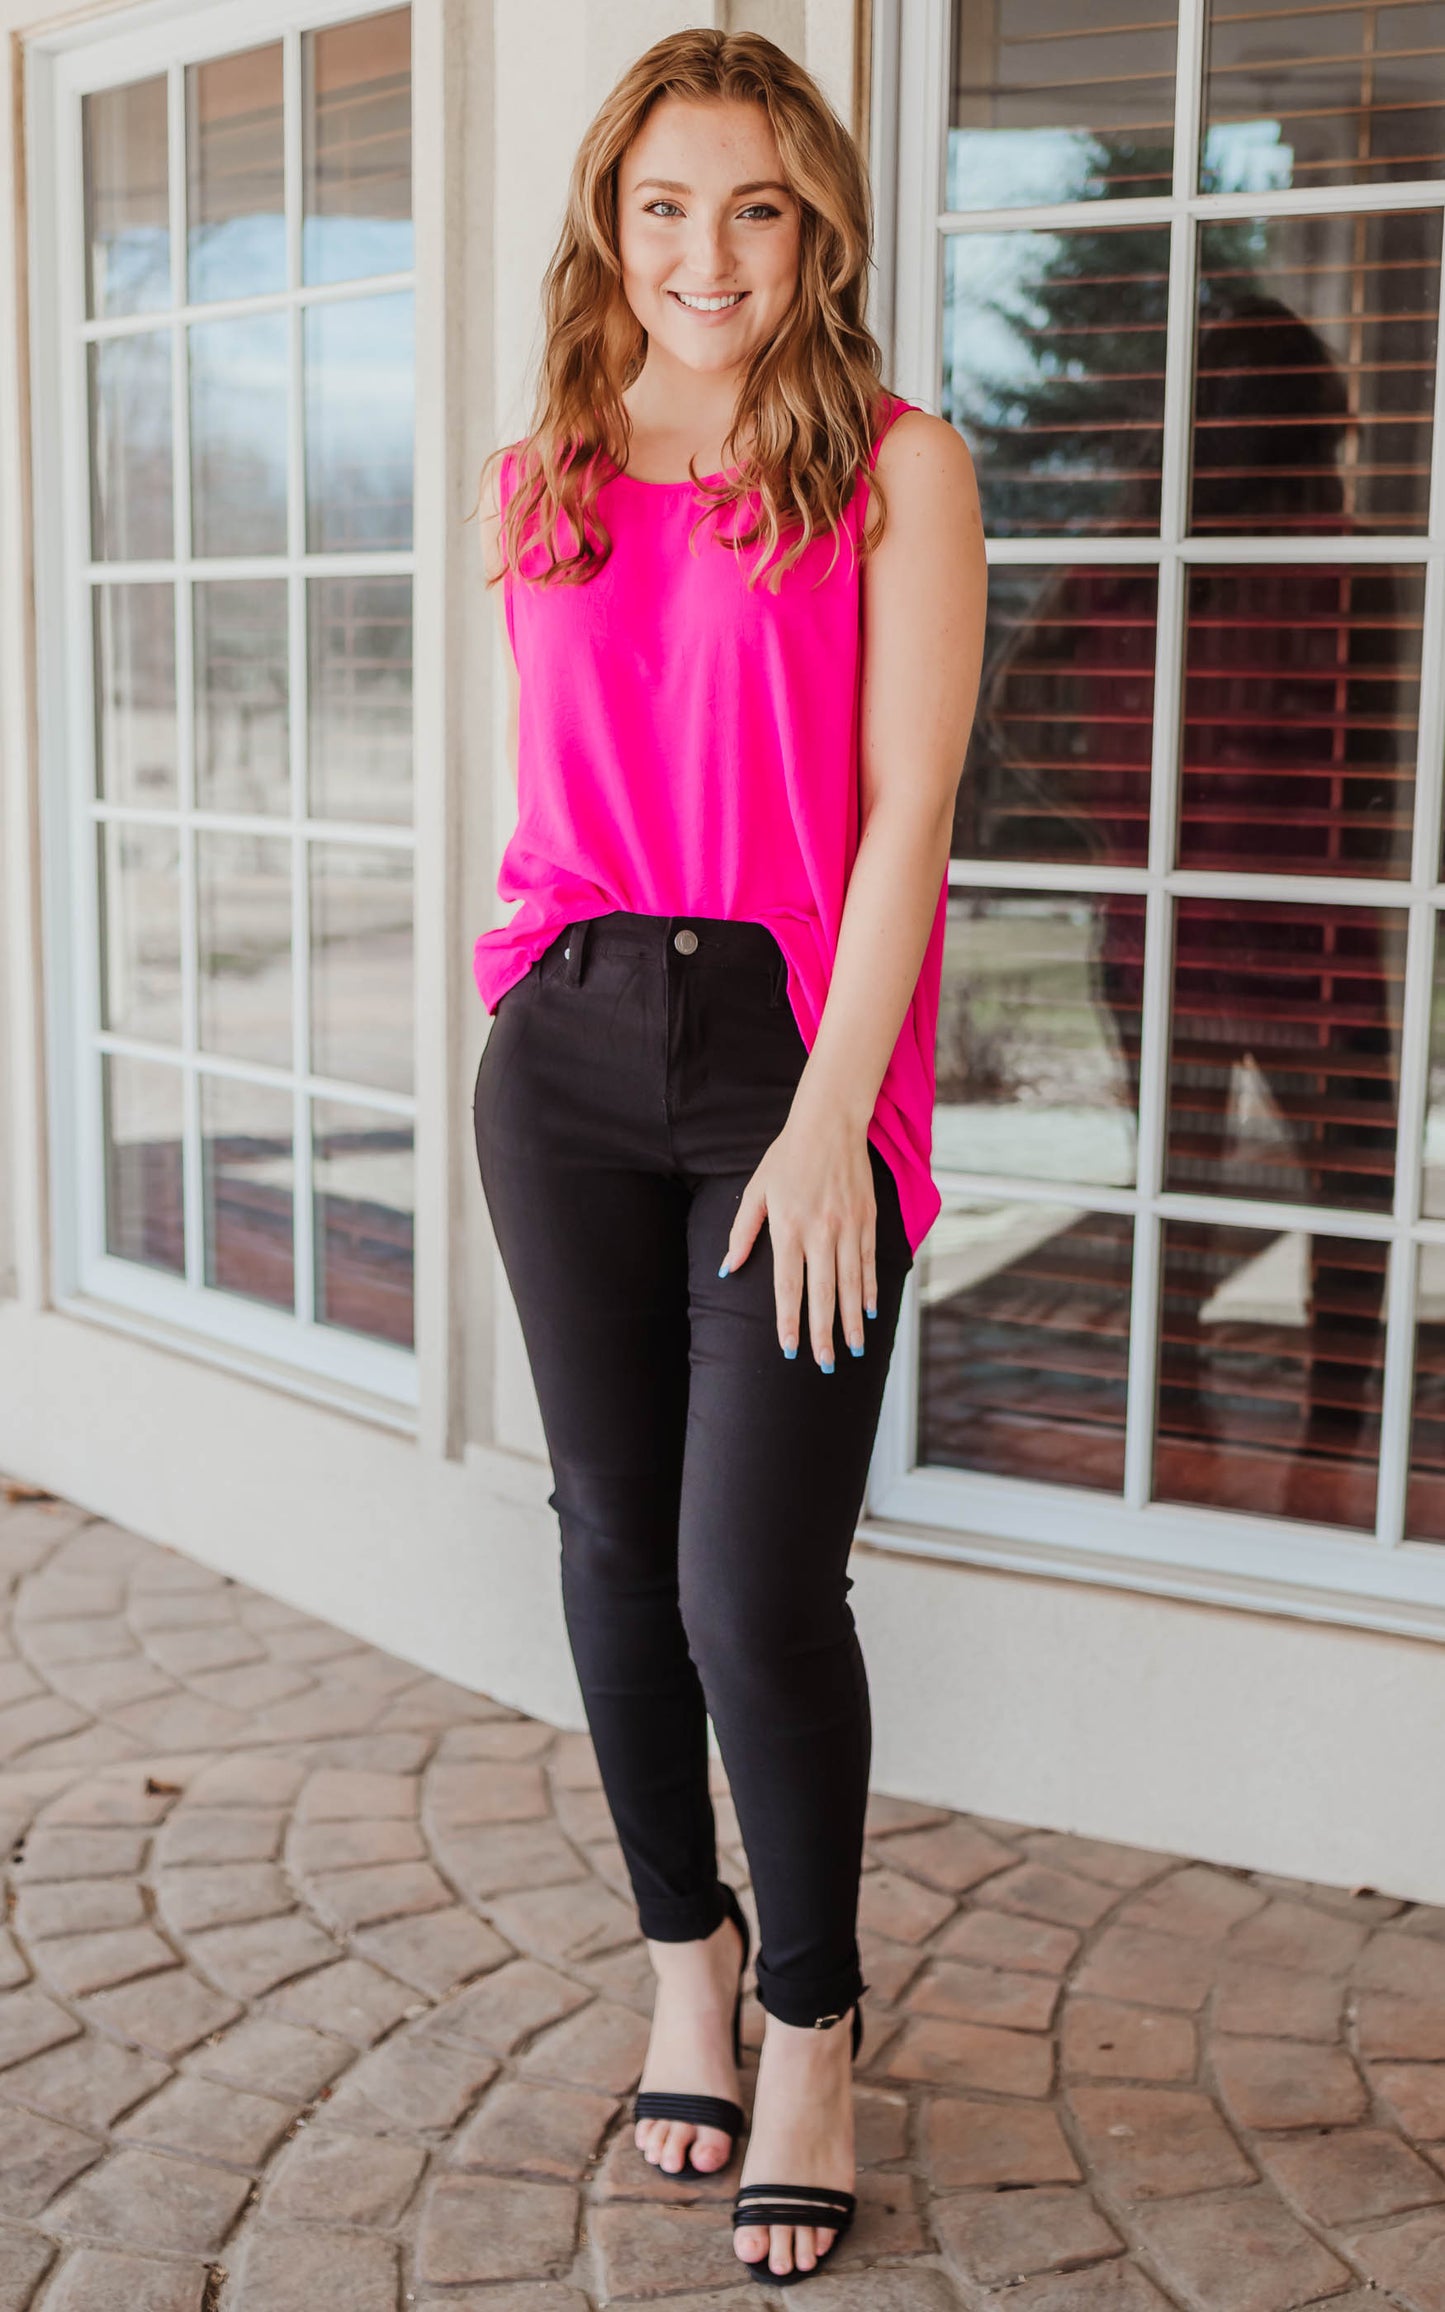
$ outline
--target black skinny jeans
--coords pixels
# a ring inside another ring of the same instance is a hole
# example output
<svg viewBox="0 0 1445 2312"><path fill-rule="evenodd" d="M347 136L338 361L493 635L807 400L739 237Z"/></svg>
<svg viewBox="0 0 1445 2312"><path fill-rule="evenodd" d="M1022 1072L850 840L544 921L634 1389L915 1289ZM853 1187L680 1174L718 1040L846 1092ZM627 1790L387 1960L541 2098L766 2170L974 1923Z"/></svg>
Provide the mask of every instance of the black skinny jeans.
<svg viewBox="0 0 1445 2312"><path fill-rule="evenodd" d="M876 1202L877 1317L864 1320L865 1353L855 1359L835 1318L833 1373L814 1359L804 1306L796 1360L779 1347L767 1221L740 1269L717 1276L745 1184L784 1123L808 1052L787 1000L785 959L773 935L757 922L615 912L565 930L499 1002L476 1080L475 1119L480 1176L525 1340L553 1471L566 1624L603 1781L647 1937L675 1942L708 1937L723 1920L705 1730L711 1714L746 1846L760 1923L759 1998L771 2014L800 2026L843 2013L863 1989L855 1927L871 1737L867 1682L851 1609L846 1565L863 1494L910 1253L890 1167L869 1143Z"/></svg>

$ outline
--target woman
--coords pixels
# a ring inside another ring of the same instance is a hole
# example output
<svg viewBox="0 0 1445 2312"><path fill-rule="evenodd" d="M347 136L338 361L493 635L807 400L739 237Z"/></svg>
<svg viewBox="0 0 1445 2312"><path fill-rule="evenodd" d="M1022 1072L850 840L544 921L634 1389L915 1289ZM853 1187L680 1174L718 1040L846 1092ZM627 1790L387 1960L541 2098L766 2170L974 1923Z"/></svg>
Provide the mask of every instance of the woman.
<svg viewBox="0 0 1445 2312"><path fill-rule="evenodd" d="M666 2173L716 2173L739 2133L736 2025L748 1924L718 1872L705 1738L712 1716L748 1856L760 1930L756 1983L767 2021L733 2245L758 2278L788 2284L817 2269L853 2214L850 2068L862 1989L855 1922L871 1729L846 1573L905 1275L939 1202L927 1164L950 826L980 661L986 575L970 460L952 428L880 391L881 355L862 318L869 245L868 184L854 144L808 75L765 38L696 29L659 42L625 74L584 136L545 290L546 338L531 434L487 462L478 505L507 635L520 815L497 881L516 914L476 942L476 981L494 1019L476 1084L481 1179L528 1350L555 1480L567 1627L599 1763L657 1977L654 2023L636 2111L639 2150Z"/></svg>

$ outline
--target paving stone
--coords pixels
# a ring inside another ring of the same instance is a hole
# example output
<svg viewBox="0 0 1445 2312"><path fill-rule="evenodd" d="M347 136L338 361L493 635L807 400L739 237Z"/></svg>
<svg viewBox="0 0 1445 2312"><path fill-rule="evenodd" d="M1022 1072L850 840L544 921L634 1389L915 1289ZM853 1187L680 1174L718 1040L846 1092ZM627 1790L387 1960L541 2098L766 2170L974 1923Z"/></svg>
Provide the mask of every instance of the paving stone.
<svg viewBox="0 0 1445 2312"><path fill-rule="evenodd" d="M500 2056L509 2055L534 2034L587 2003L588 1994L549 1967L524 1958L508 1964L455 1996L437 2009L426 2027L441 2035L459 2038Z"/></svg>
<svg viewBox="0 0 1445 2312"><path fill-rule="evenodd" d="M256 1811L290 1807L306 1778L307 1769L301 1762L255 1750L238 1756L216 1760L202 1770L187 1790L187 1808L246 1807Z"/></svg>
<svg viewBox="0 0 1445 2312"><path fill-rule="evenodd" d="M1038 2097L1048 2094L1053 2076L1053 2049L1048 2039L1013 2031L929 2019L910 2021L889 2048L882 2070L892 2078L931 2084L984 2089L1004 2095Z"/></svg>
<svg viewBox="0 0 1445 2312"><path fill-rule="evenodd" d="M831 2268L808 2281L810 2312L957 2312L959 2298L941 2271L927 2266L891 2267L879 2265L864 2272L846 2272ZM707 2312L718 2303L717 2296L667 2299L663 2312Z"/></svg>
<svg viewBox="0 0 1445 2312"><path fill-rule="evenodd" d="M239 1665L192 1673L188 1678L189 1687L203 1699L243 1713L258 1712L310 1687L312 1674L301 1668L287 1666L264 1658Z"/></svg>
<svg viewBox="0 0 1445 2312"><path fill-rule="evenodd" d="M904 2159L908 2152L909 2108L906 2097L882 2089L860 2085L855 2086L853 2099L857 2156L860 2166L869 2167Z"/></svg>
<svg viewBox="0 0 1445 2312"><path fill-rule="evenodd" d="M696 2292L735 2286L739 2262L732 2250L731 2233L712 2208L623 2204L619 2202L594 2210L589 2226L597 2252L607 2298L662 2300L688 2289Z"/></svg>
<svg viewBox="0 0 1445 2312"><path fill-rule="evenodd" d="M567 2181L580 2179L595 2160L602 2138L617 2110L615 2098L522 2081L506 2081L496 2088L459 2138L452 2156L455 2166L514 2172Z"/></svg>
<svg viewBox="0 0 1445 2312"><path fill-rule="evenodd" d="M1275 2183L1313 2219L1334 2228L1445 2200L1445 2181L1438 2172L1394 2136L1377 2129L1358 2129L1263 2146L1262 2156Z"/></svg>
<svg viewBox="0 0 1445 2312"><path fill-rule="evenodd" d="M66 2125L13 2107L0 2106L0 2216L15 2219L36 2215L66 2185L100 2156L104 2147L91 2136Z"/></svg>
<svg viewBox="0 0 1445 2312"><path fill-rule="evenodd" d="M943 2252L966 2278L982 2284L1007 2283L1064 2266L1074 2267L1122 2254L1124 2244L1082 2189L1041 2187L1009 2192L972 2192L936 2201L931 2213Z"/></svg>
<svg viewBox="0 0 1445 2312"><path fill-rule="evenodd" d="M1369 1931L1365 1926L1325 1914L1302 1903L1277 1898L1247 1921L1231 1939L1231 1953L1308 1973L1337 1974L1347 1971L1365 1944Z"/></svg>
<svg viewBox="0 0 1445 2312"><path fill-rule="evenodd" d="M0 1925L0 1991L21 1986L28 1981L30 1971L12 1934Z"/></svg>
<svg viewBox="0 0 1445 2312"><path fill-rule="evenodd" d="M1110 1924L1087 1953L1074 1978L1073 1989L1150 2006L1192 2012L1202 2008L1213 1983L1216 1957L1212 1946L1145 1929Z"/></svg>
<svg viewBox="0 0 1445 2312"><path fill-rule="evenodd" d="M150 1927L144 1925L48 1939L37 1948L36 1965L47 1981L64 1995L74 1997L179 1966L177 1951Z"/></svg>
<svg viewBox="0 0 1445 2312"><path fill-rule="evenodd" d="M19 1892L14 1911L15 1924L28 1943L32 1943L52 1937L133 1926L145 1920L145 1905L139 1886L131 1880L106 1878L91 1880L71 1880L25 1887Z"/></svg>
<svg viewBox="0 0 1445 2312"><path fill-rule="evenodd" d="M1235 2144L1207 2096L1188 2089L1144 2087L1077 2086L1069 2097L1095 2171L1121 2200L1134 2201L1174 2197L1254 2182L1254 2172Z"/></svg>
<svg viewBox="0 0 1445 2312"><path fill-rule="evenodd" d="M519 1825L500 1829L439 1834L435 1841L437 1856L451 1878L473 1899L488 1900L510 1891L585 1879L588 1870L575 1848L549 1825Z"/></svg>
<svg viewBox="0 0 1445 2312"><path fill-rule="evenodd" d="M1191 2080L1196 2072L1198 2054L1195 2027L1188 2018L1175 2012L1132 2007L1119 2002L1079 1996L1071 1998L1064 2009L1060 2034L1060 2058L1066 2072L1073 2077L1158 2083Z"/></svg>
<svg viewBox="0 0 1445 2312"><path fill-rule="evenodd" d="M162 1872L157 1883L157 1902L167 1926L184 1935L215 1925L249 1923L294 1909L294 1897L282 1872L274 1864L251 1862L194 1866Z"/></svg>
<svg viewBox="0 0 1445 2312"><path fill-rule="evenodd" d="M246 2244L236 2293L238 2312L319 2312L322 2306L350 2312L396 2312L399 2288L398 2253L392 2242L339 2232L265 2231L253 2231Z"/></svg>
<svg viewBox="0 0 1445 2312"><path fill-rule="evenodd" d="M1445 2006L1423 1999L1407 1999L1384 1993L1363 1992L1358 1999L1357 2037L1360 2051L1366 2058L1445 2059Z"/></svg>
<svg viewBox="0 0 1445 2312"><path fill-rule="evenodd" d="M906 1944L920 1944L929 1938L954 1912L955 1900L886 1867L865 1873L861 1883L858 1916L860 1928Z"/></svg>
<svg viewBox="0 0 1445 2312"><path fill-rule="evenodd" d="M936 1944L937 1954L981 1965L1045 1975L1062 1975L1071 1965L1080 1945L1080 1936L1072 1929L1002 1912L971 1909L952 1922Z"/></svg>
<svg viewBox="0 0 1445 2312"><path fill-rule="evenodd" d="M412 1818L418 1808L418 1783L410 1776L323 1768L313 1773L305 1784L296 1807L298 1818L307 1822L359 1819Z"/></svg>
<svg viewBox="0 0 1445 2312"><path fill-rule="evenodd" d="M1349 2286L1351 2271L1310 2234L1284 2208L1267 2186L1235 2196L1139 2208L1135 2218L1143 2239L1169 2284L1202 2312L1289 2312Z"/></svg>
<svg viewBox="0 0 1445 2312"><path fill-rule="evenodd" d="M173 2060L211 2032L224 2026L242 2012L237 2002L201 1982L187 1970L173 1970L97 1993L84 2002L83 2010L88 2022L154 2053Z"/></svg>
<svg viewBox="0 0 1445 2312"><path fill-rule="evenodd" d="M300 1910L243 1924L210 1928L193 1933L188 1939L189 1952L199 1968L224 1989L243 1999L251 1999L340 1957L340 1945Z"/></svg>
<svg viewBox="0 0 1445 2312"><path fill-rule="evenodd" d="M1265 1908L1267 1899L1258 1889L1239 1878L1203 1865L1190 1865L1177 1870L1130 1899L1119 1912L1119 1924L1182 1937L1189 1942L1215 1942L1232 1935L1244 1920Z"/></svg>
<svg viewBox="0 0 1445 2312"><path fill-rule="evenodd" d="M1292 1972L1275 1966L1226 1954L1218 1974L1213 2009L1215 2032L1322 2042L1336 2042L1342 2031L1343 1984L1325 1977Z"/></svg>
<svg viewBox="0 0 1445 2312"><path fill-rule="evenodd" d="M439 1755L449 1761L468 1758L529 1759L551 1754L560 1738L553 1727L530 1718L499 1718L492 1722L455 1724L446 1729L439 1746Z"/></svg>
<svg viewBox="0 0 1445 2312"><path fill-rule="evenodd" d="M612 2137L591 2184L588 2198L597 2205L612 2200L648 2202L661 2205L707 2204L717 2207L729 2205L737 2187L738 2170L736 2161L726 2172L694 2176L670 2176L647 2161L635 2146L633 2125L626 2122Z"/></svg>
<svg viewBox="0 0 1445 2312"><path fill-rule="evenodd" d="M247 2015L229 2029L205 2040L184 2057L183 2070L277 2096L296 2104L308 2103L355 2060L355 2048L341 2041L263 2014Z"/></svg>
<svg viewBox="0 0 1445 2312"><path fill-rule="evenodd" d="M87 2131L104 2132L123 2113L161 2086L170 2073L162 2061L91 2034L78 2035L9 2070L0 2085L4 2097Z"/></svg>
<svg viewBox="0 0 1445 2312"><path fill-rule="evenodd" d="M0 1996L0 2071L68 2038L78 2035L81 2027L67 2012L36 1986L25 1985Z"/></svg>
<svg viewBox="0 0 1445 2312"><path fill-rule="evenodd" d="M559 2022L541 2035L519 2058L519 2067L526 2075L615 2095L633 2090L641 2073L649 2036L649 2025L631 2010L611 2001L597 2000L582 2011Z"/></svg>
<svg viewBox="0 0 1445 2312"><path fill-rule="evenodd" d="M1058 1983L1037 1974L1015 1974L945 1960L931 1962L916 1979L903 2002L906 2012L1032 2031L1048 2030L1059 1993Z"/></svg>
<svg viewBox="0 0 1445 2312"><path fill-rule="evenodd" d="M284 2020L309 2025L367 2047L411 2011L416 1994L364 1960L348 1958L312 1972L272 1994L276 2013Z"/></svg>
<svg viewBox="0 0 1445 2312"><path fill-rule="evenodd" d="M1284 2040L1221 2038L1213 2044L1214 2069L1226 2108L1239 2125L1252 2130L1347 2126L1364 2117L1369 2099L1357 2069L1343 2049L1312 2046Z"/></svg>
<svg viewBox="0 0 1445 2312"><path fill-rule="evenodd" d="M31 2305L36 2287L53 2260L55 2252L52 2244L30 2232L0 2227L0 2312L24 2312Z"/></svg>
<svg viewBox="0 0 1445 2312"><path fill-rule="evenodd" d="M638 1939L636 1909L622 1902L594 1878L572 1884L504 1896L492 1906L493 1923L512 1944L557 1962L595 1956Z"/></svg>
<svg viewBox="0 0 1445 2312"><path fill-rule="evenodd" d="M451 1892L430 1864L405 1862L314 1875L308 1883L317 1907L338 1923L342 1933L395 1918L450 1907Z"/></svg>
<svg viewBox="0 0 1445 2312"><path fill-rule="evenodd" d="M1018 1854L962 1817L953 1817L933 1827L900 1832L889 1839L887 1864L944 1892L960 1895L990 1877L1018 1865Z"/></svg>
<svg viewBox="0 0 1445 2312"><path fill-rule="evenodd" d="M56 1695L47 1692L0 1708L0 1760L7 1761L17 1758L36 1745L84 1727L88 1717L83 1710Z"/></svg>
<svg viewBox="0 0 1445 2312"><path fill-rule="evenodd" d="M497 1967L514 1955L510 1946L491 1926L463 1907L455 1905L428 1914L390 1921L358 1934L358 1947L394 1976L438 1999L460 1984Z"/></svg>
<svg viewBox="0 0 1445 2312"><path fill-rule="evenodd" d="M278 1857L288 1816L276 1807L185 1805L172 1815L158 1839L157 1860L168 1869L175 1865L264 1863Z"/></svg>
<svg viewBox="0 0 1445 2312"><path fill-rule="evenodd" d="M579 2214L576 2192L555 2184L452 2173L437 2178L421 2221L416 2260L417 2276L426 2283L455 2286L493 2280L557 2277L572 2262ZM648 2217L664 2211L599 2210L595 2222L599 2229L618 2211L635 2236ZM716 2233L716 2220L709 2210L705 2219L710 2236ZM706 2263L706 2250L699 2239L699 2264ZM612 2293L636 2293L612 2282ZM686 2278L701 2277L697 2264Z"/></svg>
<svg viewBox="0 0 1445 2312"><path fill-rule="evenodd" d="M374 1820L356 1819L296 1824L289 1843L288 1860L295 1871L307 1876L314 1873L424 1860L428 1850L421 1828L414 1818L383 1817Z"/></svg>
<svg viewBox="0 0 1445 2312"><path fill-rule="evenodd" d="M534 1763L475 1760L434 1765L426 1781L427 1804L442 1819L459 1829L488 1824L536 1821L549 1813L547 1786L541 1767Z"/></svg>
<svg viewBox="0 0 1445 2312"><path fill-rule="evenodd" d="M1169 2312L1168 2301L1136 2265L1118 2259L1091 2267L1086 2272L1045 2276L1026 2282L1006 2296L1008 2312Z"/></svg>
<svg viewBox="0 0 1445 2312"><path fill-rule="evenodd" d="M1119 1899L1117 1890L1081 1876L1033 1862L1024 1862L999 1876L991 1878L978 1888L973 1899L979 1904L1063 1926L1086 1930L1096 1925Z"/></svg>
<svg viewBox="0 0 1445 2312"><path fill-rule="evenodd" d="M123 1826L96 1828L48 1827L41 1825L31 1831L17 1875L23 1885L46 1880L85 1879L110 1876L132 1877L141 1867L149 1835L146 1830Z"/></svg>
<svg viewBox="0 0 1445 2312"><path fill-rule="evenodd" d="M1445 1945L1419 1936L1388 1929L1376 1934L1360 1955L1354 1969L1354 1982L1361 1987L1445 2003Z"/></svg>
<svg viewBox="0 0 1445 2312"><path fill-rule="evenodd" d="M549 1756L548 1769L551 1780L560 1788L586 1788L599 1786L601 1779L593 1746L588 1735L581 1732L560 1734Z"/></svg>
<svg viewBox="0 0 1445 2312"><path fill-rule="evenodd" d="M250 2190L250 2179L217 2167L128 2147L114 2153L69 2188L46 2213L46 2227L63 2235L149 2250L199 2254L216 2249L228 2233Z"/></svg>
<svg viewBox="0 0 1445 2312"><path fill-rule="evenodd" d="M198 2076L176 2076L116 2130L123 2139L253 2169L260 2166L285 2133L296 2113L294 2105Z"/></svg>
<svg viewBox="0 0 1445 2312"><path fill-rule="evenodd" d="M250 1723L245 1715L185 1692L175 1695L130 1703L112 1710L114 1721L156 1750L221 1747L246 1739Z"/></svg>
<svg viewBox="0 0 1445 2312"><path fill-rule="evenodd" d="M267 2215L276 2219L384 2229L395 2225L409 2203L426 2164L425 2149L395 2140L308 2128L295 2137L276 2166L264 2193Z"/></svg>
<svg viewBox="0 0 1445 2312"><path fill-rule="evenodd" d="M559 1790L552 1794L551 1807L554 1818L568 1837L577 1842L592 1844L611 1840L616 1832L606 1794L599 1789L582 1791Z"/></svg>
<svg viewBox="0 0 1445 2312"><path fill-rule="evenodd" d="M1181 1858L1156 1851L1054 1831L1031 1831L1019 1841L1027 1855L1056 1867L1126 1891L1142 1886L1177 1868Z"/></svg>
<svg viewBox="0 0 1445 2312"><path fill-rule="evenodd" d="M474 2050L437 2039L403 2035L393 2037L359 2061L329 2099L326 2118L344 2126L367 2129L396 2127L415 2132L439 2131L453 2128L496 2074L496 2061Z"/></svg>
<svg viewBox="0 0 1445 2312"><path fill-rule="evenodd" d="M855 2188L858 2205L854 2226L836 2253L840 2268L863 2263L874 2269L878 2259L922 2254L930 2245L917 2209L913 2179L904 2172L872 2171L858 2175Z"/></svg>
<svg viewBox="0 0 1445 2312"><path fill-rule="evenodd" d="M202 2312L209 2268L199 2261L164 2262L123 2252L82 2248L70 2257L48 2295L46 2312Z"/></svg>
<svg viewBox="0 0 1445 2312"><path fill-rule="evenodd" d="M922 2154L925 2170L936 2188L943 2191L972 2187L1007 2189L1036 2184L1079 2182L1082 2174L1054 2112L1048 2108L949 2095L933 2097L925 2104L922 2123Z"/></svg>
<svg viewBox="0 0 1445 2312"><path fill-rule="evenodd" d="M888 2005L896 2005L925 1963L925 1954L921 1948L891 1942L885 1938L864 1930L859 1937L860 1960L866 1984L876 2000ZM651 1969L644 1948L642 1955L650 1979Z"/></svg>
<svg viewBox="0 0 1445 2312"><path fill-rule="evenodd" d="M161 1697L174 1691L173 1681L139 1652L111 1658L50 1662L45 1673L55 1688L88 1712L103 1714L132 1703Z"/></svg>
<svg viewBox="0 0 1445 2312"><path fill-rule="evenodd" d="M1445 2312L1445 2215L1435 2210L1355 2236L1348 2242L1353 2254L1377 2287L1390 2289L1413 2312Z"/></svg>
<svg viewBox="0 0 1445 2312"><path fill-rule="evenodd" d="M1371 2066L1370 2079L1375 2092L1387 2103L1405 2132L1418 2139L1431 2142L1445 2139L1445 2064L1384 2064Z"/></svg>

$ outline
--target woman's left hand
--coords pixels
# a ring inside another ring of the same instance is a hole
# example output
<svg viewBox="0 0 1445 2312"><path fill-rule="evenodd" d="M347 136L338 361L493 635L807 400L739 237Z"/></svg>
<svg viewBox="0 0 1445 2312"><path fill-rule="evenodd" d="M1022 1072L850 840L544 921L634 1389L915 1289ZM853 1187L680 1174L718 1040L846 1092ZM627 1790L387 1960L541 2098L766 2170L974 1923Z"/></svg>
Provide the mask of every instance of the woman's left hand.
<svg viewBox="0 0 1445 2312"><path fill-rule="evenodd" d="M786 1356L796 1356L806 1275L808 1333L814 1357L825 1371L833 1370L835 1309L852 1354L864 1353L864 1312L877 1313L875 1250L876 1198L865 1130L838 1114L800 1113L796 1102L787 1124L768 1148L746 1186L728 1240L722 1275L739 1268L748 1255L766 1218L772 1245L778 1340Z"/></svg>

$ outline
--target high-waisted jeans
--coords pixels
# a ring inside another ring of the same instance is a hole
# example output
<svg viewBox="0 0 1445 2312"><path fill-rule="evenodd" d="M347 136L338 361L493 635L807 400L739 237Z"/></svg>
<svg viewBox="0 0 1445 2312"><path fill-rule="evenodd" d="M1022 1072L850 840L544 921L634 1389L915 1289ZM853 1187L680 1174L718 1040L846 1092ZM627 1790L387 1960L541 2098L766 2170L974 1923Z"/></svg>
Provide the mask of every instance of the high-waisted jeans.
<svg viewBox="0 0 1445 2312"><path fill-rule="evenodd" d="M862 1989L856 1923L871 1732L867 1683L848 1593L847 1559L862 1500L910 1253L891 1169L869 1142L876 1206L877 1317L864 1320L865 1353L855 1358L835 1317L833 1372L815 1361L804 1304L796 1359L785 1358L778 1338L768 1223L732 1275L717 1275L746 1182L783 1126L808 1052L787 999L784 957L771 933L754 921L616 913L570 926L498 1003L476 1081L475 1126L481 1181L525 1341L554 1478L565 1619L600 1770L647 1938L676 1942L709 1936L723 1920L705 1727L711 1715L746 1849L760 1925L759 1999L781 2021L807 2026L844 2013Z"/></svg>

